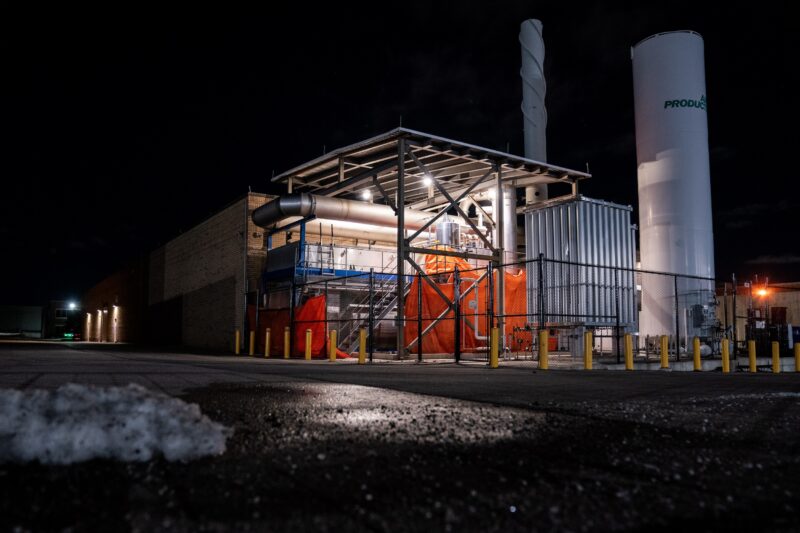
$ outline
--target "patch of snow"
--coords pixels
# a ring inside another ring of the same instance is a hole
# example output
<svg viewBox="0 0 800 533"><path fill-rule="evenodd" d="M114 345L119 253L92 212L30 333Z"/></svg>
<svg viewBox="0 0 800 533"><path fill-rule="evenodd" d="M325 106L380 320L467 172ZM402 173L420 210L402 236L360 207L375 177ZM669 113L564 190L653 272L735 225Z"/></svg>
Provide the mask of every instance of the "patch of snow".
<svg viewBox="0 0 800 533"><path fill-rule="evenodd" d="M168 461L185 461L208 455L219 455L225 451L225 441L232 431L202 414L198 406L133 384L123 387L102 387L72 384L67 384L53 391L41 390L0 390L0 461L38 461L48 464L68 464L98 458L107 458L128 461L147 461L160 452Z"/></svg>

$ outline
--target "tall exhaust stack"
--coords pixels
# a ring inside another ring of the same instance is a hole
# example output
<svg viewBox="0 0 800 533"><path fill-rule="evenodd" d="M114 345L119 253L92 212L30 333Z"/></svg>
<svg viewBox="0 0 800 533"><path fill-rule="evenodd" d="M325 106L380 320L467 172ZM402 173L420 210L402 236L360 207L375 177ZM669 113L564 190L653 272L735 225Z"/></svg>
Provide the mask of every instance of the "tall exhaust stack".
<svg viewBox="0 0 800 533"><path fill-rule="evenodd" d="M642 269L710 278L714 276L714 262L703 38L693 31L677 31L652 35L632 47L639 207L641 263ZM642 285L642 305L640 332L645 335L676 335L681 339L706 336L713 310L713 287L711 282L680 278L676 284L666 276L644 275ZM676 286L678 294L678 310L675 306Z"/></svg>
<svg viewBox="0 0 800 533"><path fill-rule="evenodd" d="M521 46L522 62L521 73L523 92L522 112L524 119L524 154L526 158L543 162L547 162L546 147L546 132L547 116L545 104L546 85L544 75L544 57L545 51L542 33L543 27L541 21L534 19L527 19L521 25L519 37ZM529 186L525 189L526 204L534 203L548 199L548 192L546 183L541 185Z"/></svg>

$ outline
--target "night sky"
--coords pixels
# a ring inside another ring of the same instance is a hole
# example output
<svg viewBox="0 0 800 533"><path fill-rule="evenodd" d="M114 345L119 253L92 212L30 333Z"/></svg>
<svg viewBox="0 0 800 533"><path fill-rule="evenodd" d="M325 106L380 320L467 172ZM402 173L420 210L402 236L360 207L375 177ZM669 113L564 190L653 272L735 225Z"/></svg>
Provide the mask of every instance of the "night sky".
<svg viewBox="0 0 800 533"><path fill-rule="evenodd" d="M155 248L248 191L277 192L268 185L269 177L332 149L393 129L401 123L415 129L520 155L522 150L519 24L528 17L543 20L546 54L549 162L594 174L581 188L587 196L636 205L636 164L630 46L656 32L693 29L705 38L707 86L717 277L764 275L775 281L800 281L800 251L796 232L798 207L795 132L786 129L794 102L798 48L787 3L766 1L703 7L700 2L581 4L566 2L376 2L355 9L336 2L323 9L302 1L266 12L165 11L47 11L3 14L2 194L0 303L42 304L48 298L79 298L83 291L133 258Z"/></svg>

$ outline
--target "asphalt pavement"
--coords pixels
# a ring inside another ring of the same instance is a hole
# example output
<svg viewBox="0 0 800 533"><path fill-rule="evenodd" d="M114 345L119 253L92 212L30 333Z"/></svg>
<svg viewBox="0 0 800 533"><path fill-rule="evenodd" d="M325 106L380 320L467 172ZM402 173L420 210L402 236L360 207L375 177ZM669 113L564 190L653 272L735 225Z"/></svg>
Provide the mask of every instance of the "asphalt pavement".
<svg viewBox="0 0 800 533"><path fill-rule="evenodd" d="M0 344L0 387L53 388L68 382L119 385L135 382L198 404L204 413L234 430L224 455L183 464L157 459L143 464L98 460L72 465L0 464L0 528L10 530L257 531L632 531L655 530L798 531L800 482L800 374L579 371L537 371L532 368L489 369L479 365L384 363L360 366L347 362L267 360L224 355L154 352L123 346L23 344Z"/></svg>

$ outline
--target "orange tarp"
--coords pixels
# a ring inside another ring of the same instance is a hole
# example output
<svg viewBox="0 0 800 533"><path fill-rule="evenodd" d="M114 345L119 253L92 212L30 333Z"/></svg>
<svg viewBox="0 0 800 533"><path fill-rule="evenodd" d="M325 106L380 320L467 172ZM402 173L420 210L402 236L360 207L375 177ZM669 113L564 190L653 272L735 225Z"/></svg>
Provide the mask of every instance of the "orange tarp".
<svg viewBox="0 0 800 533"><path fill-rule="evenodd" d="M321 295L309 298L295 310L294 351L294 356L305 356L305 347L306 329L312 329L312 341L311 352L312 358L328 358L328 341L325 322L326 304L325 296ZM282 357L284 352L284 328L289 325L289 312L287 308L278 310L260 310L256 344L259 354L264 354L264 347L266 328L269 327L271 331L271 357ZM255 321L255 305L248 305L248 319L251 332ZM347 354L337 349L337 358L348 358Z"/></svg>
<svg viewBox="0 0 800 533"><path fill-rule="evenodd" d="M486 275L475 284L485 270L474 270L472 266L463 259L429 254L424 261L424 269L442 293L452 302L454 294L454 277L452 272L457 266L460 273L460 291L463 296L460 312L463 318L461 329L461 349L468 352L485 350L488 343L487 292L488 280ZM508 346L515 350L529 346L532 336L530 331L525 331L527 307L526 276L524 269L516 274L505 272L505 314L518 316L507 316L505 330ZM453 353L455 349L455 327L454 314L451 309L423 338L422 348L424 353ZM422 330L426 328L447 309L447 304L430 284L423 280L421 285L422 293ZM413 342L418 336L419 281L419 276L413 280L405 304L405 321L404 333L407 343ZM493 280L496 291L497 271ZM415 343L410 349L414 353L417 349Z"/></svg>

